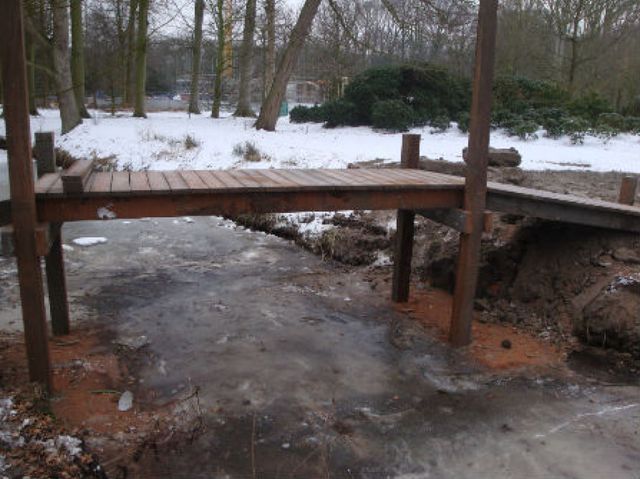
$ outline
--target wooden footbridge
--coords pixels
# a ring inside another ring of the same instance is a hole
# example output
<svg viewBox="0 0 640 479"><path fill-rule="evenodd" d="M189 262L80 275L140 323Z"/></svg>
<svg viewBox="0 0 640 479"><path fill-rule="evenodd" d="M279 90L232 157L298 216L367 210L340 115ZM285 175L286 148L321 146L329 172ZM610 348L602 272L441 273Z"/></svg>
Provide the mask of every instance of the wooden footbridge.
<svg viewBox="0 0 640 479"><path fill-rule="evenodd" d="M0 222L12 228L18 266L24 328L31 379L51 388L51 374L48 347L48 331L40 257L45 260L53 334L69 333L69 317L60 226L65 222L135 218L308 211L369 210L398 210L394 274L392 299L399 302L408 301L415 214L420 214L453 227L460 232L460 250L450 338L455 346L467 345L471 339L471 324L482 233L487 230L487 210L527 215L558 221L640 232L640 208L487 182L487 165L497 0L481 0L467 177L462 178L418 170L420 139L419 135L404 135L400 169L181 171L154 172L94 172L90 162L80 161L64 172L55 168L52 134L37 134L36 151L39 181L33 182L31 139L29 124L22 24L19 0L5 1L0 28L0 38L10 172L11 199L0 214ZM624 195L631 204L636 193L632 182L627 182Z"/></svg>

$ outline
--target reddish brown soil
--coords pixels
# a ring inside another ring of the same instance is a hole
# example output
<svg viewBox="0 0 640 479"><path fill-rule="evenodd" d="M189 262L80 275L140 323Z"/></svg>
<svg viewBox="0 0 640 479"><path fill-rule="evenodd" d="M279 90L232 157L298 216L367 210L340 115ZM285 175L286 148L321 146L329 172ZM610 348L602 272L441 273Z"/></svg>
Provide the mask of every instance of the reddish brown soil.
<svg viewBox="0 0 640 479"><path fill-rule="evenodd" d="M476 320L472 325L473 343L465 350L474 360L491 369L498 370L510 370L524 368L558 368L563 364L566 357L565 351L531 334L509 325L482 323ZM450 324L452 299L450 295L440 290L431 290L427 291L416 291L407 304L398 306L399 310L427 327L440 340L447 341ZM504 340L510 342L510 349L503 346Z"/></svg>
<svg viewBox="0 0 640 479"><path fill-rule="evenodd" d="M153 411L137 411L135 405L130 411L122 412L118 411L117 403L121 393L129 387L134 380L129 376L123 361L119 360L112 347L103 340L95 330L91 331L80 329L63 338L54 338L50 340L50 347L53 370L54 389L50 403L51 411L63 427L70 429L87 430L110 436L119 432L133 432L148 429L152 422ZM4 347L0 356L4 373L3 382L14 385L27 383L26 356L22 337L13 335L1 338Z"/></svg>

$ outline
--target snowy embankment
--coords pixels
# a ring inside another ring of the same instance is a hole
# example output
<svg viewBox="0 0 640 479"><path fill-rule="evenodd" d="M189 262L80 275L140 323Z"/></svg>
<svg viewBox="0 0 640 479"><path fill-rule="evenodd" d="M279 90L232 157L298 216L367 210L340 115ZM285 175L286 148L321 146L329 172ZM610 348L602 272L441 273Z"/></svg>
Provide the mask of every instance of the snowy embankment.
<svg viewBox="0 0 640 479"><path fill-rule="evenodd" d="M75 156L84 157L111 158L116 161L119 168L164 170L175 169L279 168L345 168L349 163L381 159L398 162L401 148L401 135L377 132L368 127L327 129L317 124L292 124L286 119L281 119L276 133L257 131L252 127L253 120L228 117L216 120L206 114L190 117L182 112L151 113L148 119L133 119L129 114L113 117L103 112L93 112L94 118L88 120L65 136L57 138L57 144ZM640 173L640 136L620 135L607 141L587 135L583 145L572 145L567 136L557 140L547 139L541 131L538 139L525 141L496 130L492 136L492 147L515 147L523 156L522 168L530 170L561 169L604 171L616 170ZM441 158L451 161L462 161L461 153L467 142L467 137L454 127L444 133L430 134L430 127L411 130L422 135L422 154L434 159ZM32 131L59 131L60 125L57 111L44 110L41 117L32 118ZM248 141L259 150L250 162L236 152L245 146Z"/></svg>
<svg viewBox="0 0 640 479"><path fill-rule="evenodd" d="M233 118L212 119L208 114L190 116L180 112L150 113L148 119L137 119L125 112L114 117L104 112L92 111L92 117L65 136L60 136L60 119L56 110L43 110L40 117L31 118L32 132L56 131L56 144L74 156L99 159L112 163L119 169L144 170L259 168L344 168L351 163L377 160L399 161L402 135L375 131L368 127L326 129L318 124L291 124L287 117L280 120L275 133L256 131L252 126L254 120ZM492 146L500 148L515 147L523 156L522 168L529 170L560 170L621 171L640 173L640 136L620 135L607 141L588 135L582 145L573 145L567 136L557 140L545 138L542 130L536 139L526 141L508 136L501 130L492 133ZM467 137L453 125L447 132L431 134L430 127L413 129L412 133L422 134L421 153L432 159L440 158L451 161L462 161L462 151L467 143ZM315 237L332 228L332 213L278 215L277 223L281 226L291 224L303 235ZM0 135L5 130L3 121L0 125Z"/></svg>

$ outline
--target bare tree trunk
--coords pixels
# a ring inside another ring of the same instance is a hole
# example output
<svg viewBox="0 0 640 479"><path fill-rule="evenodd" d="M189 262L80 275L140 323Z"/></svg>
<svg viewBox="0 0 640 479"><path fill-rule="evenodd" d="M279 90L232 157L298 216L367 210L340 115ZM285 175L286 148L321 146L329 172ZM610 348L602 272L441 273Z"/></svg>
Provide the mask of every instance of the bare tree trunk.
<svg viewBox="0 0 640 479"><path fill-rule="evenodd" d="M82 122L76 102L73 85L70 67L69 36L69 7L68 0L51 0L53 20L53 61L56 74L56 87L62 126L62 134L66 134Z"/></svg>
<svg viewBox="0 0 640 479"><path fill-rule="evenodd" d="M135 89L135 81L136 39L136 13L138 5L138 0L130 0L129 12L129 16L127 24L127 54L125 72L125 83L124 88L125 92L124 97L125 104L129 106L133 104L133 101Z"/></svg>
<svg viewBox="0 0 640 479"><path fill-rule="evenodd" d="M71 22L71 38L72 42L71 53L71 67L74 91L77 105L81 118L91 118L84 103L85 99L85 79L84 44L84 37L82 11L82 0L70 0Z"/></svg>
<svg viewBox="0 0 640 479"><path fill-rule="evenodd" d="M27 32L26 35L26 48L28 57L27 68L29 102L29 114L35 116L39 115L36 104L35 79L36 46L31 34Z"/></svg>
<svg viewBox="0 0 640 479"><path fill-rule="evenodd" d="M145 106L146 84L146 67L148 18L149 0L139 0L138 25L136 56L136 71L135 94L135 100L134 117L139 117L146 118Z"/></svg>
<svg viewBox="0 0 640 479"><path fill-rule="evenodd" d="M285 96L287 84L309 33L311 26L319 7L321 0L305 0L304 4L296 24L293 30L288 44L282 59L277 70L272 86L266 99L263 103L260 115L255 125L257 129L261 129L269 131L275 131L277 121L281 104Z"/></svg>
<svg viewBox="0 0 640 479"><path fill-rule="evenodd" d="M189 109L188 108L189 113L200 114L199 101L199 85L201 64L203 27L204 7L204 0L195 0L195 10L194 19L195 23L194 32L194 38L192 48L192 64L191 85Z"/></svg>
<svg viewBox="0 0 640 479"><path fill-rule="evenodd" d="M217 43L217 55L215 73L214 93L213 97L212 114L212 118L219 118L223 86L223 78L225 67L225 34L224 11L224 0L217 0L216 9Z"/></svg>
<svg viewBox="0 0 640 479"><path fill-rule="evenodd" d="M264 96L270 90L272 85L275 74L276 66L276 7L275 0L265 0L265 11L267 27L267 38L265 68L265 81Z"/></svg>
<svg viewBox="0 0 640 479"><path fill-rule="evenodd" d="M256 117L251 107L251 86L252 70L251 66L254 42L254 38L256 22L256 0L247 0L245 18L243 38L240 54L240 78L238 104L234 116L241 117Z"/></svg>

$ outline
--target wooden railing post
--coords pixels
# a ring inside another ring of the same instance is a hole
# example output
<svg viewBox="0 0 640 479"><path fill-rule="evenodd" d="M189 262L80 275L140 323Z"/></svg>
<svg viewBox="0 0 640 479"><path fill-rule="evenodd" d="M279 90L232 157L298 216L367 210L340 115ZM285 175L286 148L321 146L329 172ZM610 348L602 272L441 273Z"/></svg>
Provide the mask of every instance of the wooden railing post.
<svg viewBox="0 0 640 479"><path fill-rule="evenodd" d="M51 392L52 383L42 273L36 245L36 233L37 217L34 186L27 85L22 8L22 0L5 0L2 5L2 15L0 15L0 55L2 67L2 80L4 91L4 110L7 138L12 218L14 233L23 322L30 379Z"/></svg>
<svg viewBox="0 0 640 479"><path fill-rule="evenodd" d="M471 216L471 233L461 233L459 258L456 273L456 283L454 295L450 339L454 346L463 346L470 343L474 300L476 291L486 202L488 157L490 138L490 127L497 21L498 0L480 0L476 53L476 58L474 78L464 203L464 208Z"/></svg>
<svg viewBox="0 0 640 479"><path fill-rule="evenodd" d="M633 205L635 202L638 184L638 178L634 176L625 176L622 180L620 189L618 202L622 204L629 205Z"/></svg>
<svg viewBox="0 0 640 479"><path fill-rule="evenodd" d="M61 232L62 223L52 223L49 227L49 234L51 241L49 252L45 259L45 265L49 298L49 303L53 335L67 335L70 331L70 322L63 252ZM37 176L40 177L48 173L55 173L56 167L54 132L45 132L34 134L36 139L34 152L36 157L37 167Z"/></svg>
<svg viewBox="0 0 640 479"><path fill-rule="evenodd" d="M398 210L397 215L397 227L395 245L394 266L392 288L392 300L399 303L408 302L410 290L411 266L413 250L415 212L410 210ZM401 162L401 168L418 168L420 155L420 146L421 136L416 134L404 134L403 138Z"/></svg>

